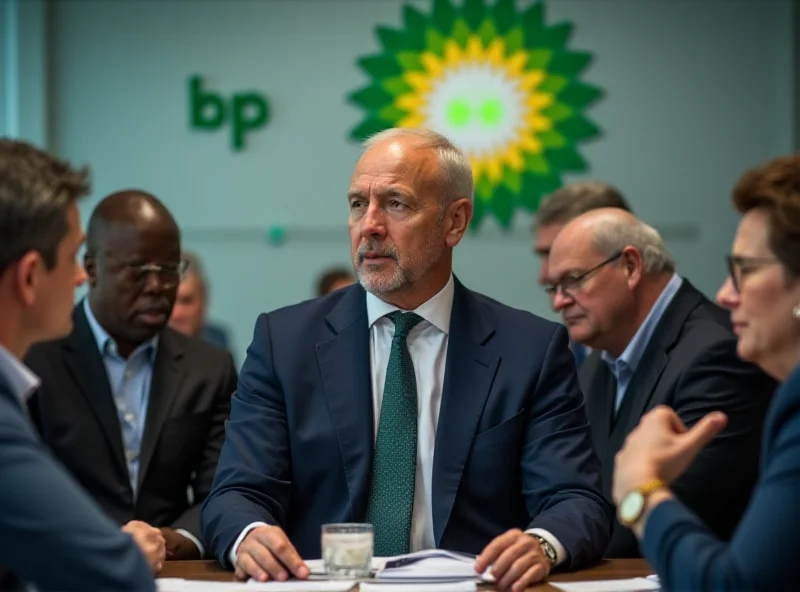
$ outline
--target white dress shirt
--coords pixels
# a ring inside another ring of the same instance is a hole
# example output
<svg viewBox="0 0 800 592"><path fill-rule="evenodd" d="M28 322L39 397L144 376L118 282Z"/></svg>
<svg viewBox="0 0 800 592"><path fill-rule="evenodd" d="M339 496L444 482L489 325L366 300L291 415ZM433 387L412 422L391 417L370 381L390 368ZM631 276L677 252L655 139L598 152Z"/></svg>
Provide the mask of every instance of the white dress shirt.
<svg viewBox="0 0 800 592"><path fill-rule="evenodd" d="M445 287L433 297L412 311L423 319L409 332L406 342L414 367L416 381L418 409L417 454L414 503L412 515L410 552L435 548L432 508L432 478L436 436L444 382L451 315L455 288L452 274ZM377 439L384 386L395 325L386 315L400 309L383 301L371 293L366 294L366 303L370 337L370 359L375 435ZM561 562L566 558L566 550L552 534L542 529L531 529L528 533L540 535L553 545ZM236 552L241 542L250 530L265 523L253 523L244 529L233 545L229 558L234 566Z"/></svg>

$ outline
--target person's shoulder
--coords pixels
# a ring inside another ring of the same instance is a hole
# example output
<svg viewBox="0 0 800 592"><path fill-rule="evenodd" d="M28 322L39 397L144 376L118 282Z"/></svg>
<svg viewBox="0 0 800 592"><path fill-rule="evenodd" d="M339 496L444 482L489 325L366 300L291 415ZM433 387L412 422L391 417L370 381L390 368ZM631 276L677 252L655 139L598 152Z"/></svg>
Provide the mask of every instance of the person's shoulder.
<svg viewBox="0 0 800 592"><path fill-rule="evenodd" d="M510 306L483 294L465 288L478 305L497 321L498 325L503 328L526 330L533 330L539 333L545 332L550 334L563 325L526 310Z"/></svg>
<svg viewBox="0 0 800 592"><path fill-rule="evenodd" d="M351 301L355 299L365 304L365 290L358 284L353 284L320 297L313 298L279 308L263 314L272 322L323 319L345 300Z"/></svg>

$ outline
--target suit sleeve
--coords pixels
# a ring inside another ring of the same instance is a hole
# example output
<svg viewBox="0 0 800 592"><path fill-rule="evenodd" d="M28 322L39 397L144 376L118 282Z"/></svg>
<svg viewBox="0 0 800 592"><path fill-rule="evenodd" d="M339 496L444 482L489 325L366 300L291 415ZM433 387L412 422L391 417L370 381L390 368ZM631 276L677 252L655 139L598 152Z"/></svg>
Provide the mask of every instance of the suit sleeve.
<svg viewBox="0 0 800 592"><path fill-rule="evenodd" d="M201 522L203 537L206 544L222 565L229 566L228 552L244 528L255 522L284 525L290 503L290 448L284 395L273 366L273 349L267 316L262 313L256 321L254 336L241 371L237 391L232 400L230 417L226 426L226 436L212 488L202 509Z"/></svg>
<svg viewBox="0 0 800 592"><path fill-rule="evenodd" d="M540 528L549 532L559 540L570 556L564 566L573 570L601 558L609 542L613 518L613 510L602 494L600 487L600 464L593 447L581 393L577 381L574 357L569 348L565 329L559 325L551 339L535 391L530 399L532 406L522 458L523 491L527 499L529 513L534 517L527 529Z"/></svg>
<svg viewBox="0 0 800 592"><path fill-rule="evenodd" d="M223 444L225 440L225 423L229 416L231 405L231 399L236 389L238 377L231 356L227 355L223 377L218 384L218 389L215 395L212 423L202 455L200 462L195 471L195 476L191 484L195 495L193 505L189 508L172 524L172 528L186 530L198 539L202 540L200 524L200 510L211 489Z"/></svg>
<svg viewBox="0 0 800 592"><path fill-rule="evenodd" d="M79 591L88 590L146 591L155 589L152 571L131 537L120 531L82 491L62 467L53 460L19 410L7 404L0 404L0 521L0 547L2 551L2 563L19 578L34 585L39 590Z"/></svg>
<svg viewBox="0 0 800 592"><path fill-rule="evenodd" d="M757 479L764 417L776 384L758 368L740 360L736 353L736 340L728 339L705 351L686 373L677 386L673 408L689 428L711 411L724 411L729 419L724 431L702 450L685 473L670 486L682 502L693 509L704 523L725 538L729 537L744 512Z"/></svg>
<svg viewBox="0 0 800 592"><path fill-rule="evenodd" d="M793 401L771 431L775 435L769 444L769 451L761 478L746 512L730 543L721 542L697 517L678 501L664 502L654 509L648 519L642 544L643 553L659 575L665 590L712 590L720 592L746 590L789 590L797 587L797 534L800 530L800 506L797 501L800 484L800 377L793 381Z"/></svg>

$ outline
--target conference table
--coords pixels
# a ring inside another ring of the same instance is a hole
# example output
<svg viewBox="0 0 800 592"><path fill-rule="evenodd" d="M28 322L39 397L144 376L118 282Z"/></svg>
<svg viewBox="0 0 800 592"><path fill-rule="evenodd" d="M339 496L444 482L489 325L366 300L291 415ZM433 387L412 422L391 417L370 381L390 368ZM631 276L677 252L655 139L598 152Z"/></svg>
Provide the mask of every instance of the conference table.
<svg viewBox="0 0 800 592"><path fill-rule="evenodd" d="M603 561L586 569L569 573L558 573L551 576L548 581L582 581L620 579L646 576L654 573L644 559L614 559ZM201 561L178 561L166 562L158 577L211 581L232 581L233 577L232 572L226 571L216 562L211 559ZM530 589L539 592L549 591L561 592L556 588L545 582ZM491 591L491 586L485 588Z"/></svg>

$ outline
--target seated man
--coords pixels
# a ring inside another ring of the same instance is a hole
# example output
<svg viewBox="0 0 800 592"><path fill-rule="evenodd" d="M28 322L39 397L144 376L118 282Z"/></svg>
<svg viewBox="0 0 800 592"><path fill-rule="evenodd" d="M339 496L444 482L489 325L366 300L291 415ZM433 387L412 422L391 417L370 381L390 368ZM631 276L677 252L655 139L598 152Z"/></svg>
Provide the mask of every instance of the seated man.
<svg viewBox="0 0 800 592"><path fill-rule="evenodd" d="M34 341L65 336L70 330L74 288L85 280L85 273L75 259L83 239L76 200L89 193L87 171L74 171L66 164L25 143L0 138L0 590L34 588L40 591L126 590L147 592L155 589L152 572L135 541L109 520L49 453L37 437L25 411L25 401L38 386L40 380L19 360ZM140 541L144 547L164 545L159 532L132 525L144 537Z"/></svg>
<svg viewBox="0 0 800 592"><path fill-rule="evenodd" d="M468 228L472 213L472 173L467 158L441 135L424 130L393 129L374 136L355 168L348 196L352 257L360 283L326 296L259 317L234 401L214 486L201 512L205 540L223 565L235 567L238 576L262 579L309 575L300 558L320 557L320 525L330 522L369 522L375 526L375 555L386 556L427 548L446 548L478 554L477 569L492 566L501 588L519 590L546 577L554 565L573 570L599 558L607 545L612 520L611 507L599 491L599 465L593 449L564 328L526 312L515 310L465 288L452 274L452 252Z"/></svg>
<svg viewBox="0 0 800 592"><path fill-rule="evenodd" d="M175 303L170 316L169 327L190 337L200 337L222 349L229 350L231 346L227 329L220 325L207 322L209 290L203 267L198 256L193 252L184 250L182 257L188 264L187 269L179 284Z"/></svg>
<svg viewBox="0 0 800 592"><path fill-rule="evenodd" d="M237 377L230 354L203 341L187 337L166 327L182 270L179 229L172 216L156 197L135 190L108 195L95 209L88 224L85 265L89 280L89 294L74 310L74 329L66 339L33 346L27 358L29 366L43 378L41 387L29 403L30 414L48 447L107 513L120 524L135 519L162 529L169 559L201 558L204 551L199 526L200 505L211 487ZM195 501L190 506L187 489L191 485Z"/></svg>
<svg viewBox="0 0 800 592"><path fill-rule="evenodd" d="M767 407L776 383L758 368L739 359L728 314L706 298L687 281L676 274L674 262L657 232L621 209L601 209L584 214L566 225L556 238L550 254L549 281L554 307L560 312L572 339L595 349L579 370L594 444L602 463L604 492L610 501L615 456L644 413L658 404L672 407L688 427L713 410L725 411L730 422L726 431L701 453L685 475L675 483L674 492L722 538L730 537L747 505L757 477L762 426ZM637 557L640 553L634 533L617 523L607 553L608 557Z"/></svg>
<svg viewBox="0 0 800 592"><path fill-rule="evenodd" d="M549 256L555 238L564 226L573 219L584 213L601 208L618 208L631 213L631 207L620 192L613 186L597 181L585 181L567 184L546 197L542 202L533 219L532 229L535 237L534 244L534 252L540 261L539 282L543 287L547 284L549 275ZM590 348L575 342L569 344L575 356L576 363L579 367L591 352Z"/></svg>

